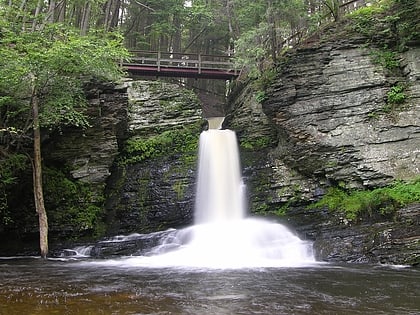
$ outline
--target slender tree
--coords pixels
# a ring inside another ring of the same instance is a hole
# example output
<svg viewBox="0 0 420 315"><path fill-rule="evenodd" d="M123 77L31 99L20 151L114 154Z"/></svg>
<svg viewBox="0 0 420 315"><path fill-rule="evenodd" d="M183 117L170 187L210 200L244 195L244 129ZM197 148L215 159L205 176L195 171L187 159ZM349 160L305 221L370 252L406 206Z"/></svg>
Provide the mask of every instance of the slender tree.
<svg viewBox="0 0 420 315"><path fill-rule="evenodd" d="M35 209L38 216L40 240L40 251L41 257L46 258L48 253L48 220L44 202L43 186L42 179L42 169L41 146L41 138L39 112L39 101L37 91L36 77L31 73L29 73L30 84L31 88L30 106L32 110L33 126L33 185Z"/></svg>
<svg viewBox="0 0 420 315"><path fill-rule="evenodd" d="M0 42L0 105L7 110L2 114L10 117L8 131L12 126L14 131L24 137L28 136L27 124L32 126L33 152L32 156L33 164L33 182L35 210L39 217L40 247L41 256L45 258L48 253L48 225L47 214L44 204L42 177L41 134L43 128L53 129L65 125L88 127L88 120L84 113L86 102L83 91L83 82L93 77L109 80L116 80L122 74L117 61L127 56L126 50L122 48L122 38L115 34L93 34L86 36L79 36L77 31L61 25L47 24L42 30L31 32L14 32L3 27ZM12 119L16 112L20 112L18 117L27 117L27 119Z"/></svg>

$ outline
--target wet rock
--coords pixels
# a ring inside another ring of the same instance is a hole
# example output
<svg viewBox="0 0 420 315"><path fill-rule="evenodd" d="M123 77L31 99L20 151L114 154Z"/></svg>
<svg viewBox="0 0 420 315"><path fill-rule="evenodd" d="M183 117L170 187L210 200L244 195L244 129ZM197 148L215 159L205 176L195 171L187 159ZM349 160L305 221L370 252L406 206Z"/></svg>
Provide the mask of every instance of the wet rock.
<svg viewBox="0 0 420 315"><path fill-rule="evenodd" d="M420 110L419 47L412 47L400 56L402 63L401 71L393 77L385 70L372 63L369 49L362 46L363 38L349 38L344 40L316 42L290 52L278 67L278 74L266 90L265 100L259 106L255 96L262 92L254 84L236 91L228 126L238 132L239 143L246 143L248 137L252 139L271 136L265 146L256 148L241 146L244 175L250 194L250 212L281 215L285 223L296 230L300 237L314 241L316 253L320 260L335 261L404 264L415 265L419 263L419 221L418 205L401 209L395 218L379 218L353 224L341 216L325 210L306 210L307 206L324 195L328 187L339 186L348 189L370 189L384 186L396 180L410 180L419 175ZM407 103L387 113L387 93L396 82L406 82Z"/></svg>
<svg viewBox="0 0 420 315"><path fill-rule="evenodd" d="M173 234L175 230L168 230L164 231L147 234L133 234L123 237L115 237L101 241L93 245L89 253L91 257L98 258L108 258L118 256L129 256L144 255L151 251L154 248L158 247L163 239Z"/></svg>
<svg viewBox="0 0 420 315"><path fill-rule="evenodd" d="M413 204L413 205L400 209L397 214L394 221L388 221L350 225L350 226L331 225L327 228L320 228L315 239L314 247L318 259L324 261L381 263L390 264L420 266L420 204Z"/></svg>
<svg viewBox="0 0 420 315"><path fill-rule="evenodd" d="M96 82L89 83L86 87L89 104L87 108L91 126L85 129L77 128L71 128L63 129L56 133L50 135L50 139L43 144L43 148L45 152L44 157L48 165L55 165L59 167L65 167L70 173L72 179L87 183L95 188L97 196L93 199L103 199L103 191L106 181L111 174L110 170L119 151L118 142L125 132L127 120L127 106L128 102L126 93L127 87L125 84L120 85Z"/></svg>
<svg viewBox="0 0 420 315"><path fill-rule="evenodd" d="M194 203L195 172L197 153L198 149L197 145L202 123L201 108L197 96L189 90L183 89L177 85L158 81L134 81L129 84L128 90L129 104L126 139L121 139L120 155L108 181L106 206L108 227L107 231L108 235L136 233L147 233L169 228L185 226L191 222ZM132 140L142 142L142 146L135 153L129 153L124 150L126 143ZM145 155L139 158L145 152L149 152L150 156ZM168 140L163 136L169 132Z"/></svg>
<svg viewBox="0 0 420 315"><path fill-rule="evenodd" d="M384 114L386 95L393 80L387 77L384 71L373 65L369 50L354 46L338 44L323 44L316 48L299 50L290 54L288 62L282 65L277 78L271 86L271 93L268 99L263 105L263 110L273 121L281 138L273 154L291 167L305 175L315 174L335 183L342 182L348 187L376 187L385 185L396 179L411 179L418 173L420 166L417 156L420 133L419 122L420 121L418 96L413 94L409 104L398 110L393 117ZM418 81L413 81L413 85L418 85ZM407 64L414 65L413 60ZM411 73L416 71L414 66Z"/></svg>

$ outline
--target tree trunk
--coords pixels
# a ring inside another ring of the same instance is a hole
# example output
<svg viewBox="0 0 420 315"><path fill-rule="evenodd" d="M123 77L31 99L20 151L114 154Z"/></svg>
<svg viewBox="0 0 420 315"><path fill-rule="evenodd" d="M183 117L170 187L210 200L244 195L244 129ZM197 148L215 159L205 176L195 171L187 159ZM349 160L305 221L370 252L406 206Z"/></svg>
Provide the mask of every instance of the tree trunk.
<svg viewBox="0 0 420 315"><path fill-rule="evenodd" d="M35 31L37 26L38 26L38 20L37 22L40 13L42 9L43 3L43 1L42 0L38 0L38 2L35 10L34 17L32 23L32 27L31 31L33 32Z"/></svg>
<svg viewBox="0 0 420 315"><path fill-rule="evenodd" d="M35 84L33 81L32 90L32 95L31 102L33 117L34 152L33 163L33 177L34 195L34 199L36 211L38 215L39 221L40 245L40 251L41 257L45 259L48 253L48 223L47 216L44 203L42 179L41 138L40 132L39 117L38 99L36 92Z"/></svg>
<svg viewBox="0 0 420 315"><path fill-rule="evenodd" d="M274 63L276 62L277 58L277 36L275 19L274 14L274 10L273 1L271 0L268 3L267 13L267 17L269 28L270 45L271 55Z"/></svg>
<svg viewBox="0 0 420 315"><path fill-rule="evenodd" d="M81 23L80 32L81 35L83 36L87 34L89 28L89 24L91 11L91 6L90 2L87 2L84 7L83 12Z"/></svg>
<svg viewBox="0 0 420 315"><path fill-rule="evenodd" d="M62 23L63 22L64 22L66 18L66 14L67 4L66 0L63 0L59 2L57 6L57 14L58 16L57 21Z"/></svg>
<svg viewBox="0 0 420 315"><path fill-rule="evenodd" d="M57 20L55 20L56 6L56 2L54 0L50 0L49 3L49 7L46 18L48 23L53 23Z"/></svg>
<svg viewBox="0 0 420 315"><path fill-rule="evenodd" d="M115 29L118 25L120 13L121 7L121 1L119 0L113 3L112 17L109 24L108 23L107 31Z"/></svg>
<svg viewBox="0 0 420 315"><path fill-rule="evenodd" d="M110 14L111 10L112 0L109 0L104 4L103 9L103 17L101 17L100 21L98 24L98 26L103 26L103 27L107 32L108 30L109 21L111 18Z"/></svg>

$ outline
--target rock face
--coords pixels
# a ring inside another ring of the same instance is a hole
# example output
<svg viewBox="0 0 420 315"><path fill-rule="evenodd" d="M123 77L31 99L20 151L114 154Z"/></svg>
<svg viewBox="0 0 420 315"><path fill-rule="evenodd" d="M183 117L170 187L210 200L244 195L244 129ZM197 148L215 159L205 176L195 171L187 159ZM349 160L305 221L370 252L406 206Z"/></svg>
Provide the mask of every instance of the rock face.
<svg viewBox="0 0 420 315"><path fill-rule="evenodd" d="M420 121L420 48L414 46L401 55L401 70L398 76L390 77L385 70L373 64L369 50L362 48L360 39L320 43L293 51L279 67L277 76L270 85L264 102L259 102L255 96L262 91L251 84L246 84L233 95L230 110L224 126L236 131L239 140L243 172L250 196L249 208L252 213L282 215L282 221L296 230L302 238L313 240L317 258L324 261L386 263L420 265L420 204L414 204L401 209L391 218L374 218L361 222L350 222L341 213L330 213L327 209L309 210L305 207L324 195L327 188L332 186L367 189L384 186L397 179L412 179L419 175ZM197 96L175 85L157 81L133 81L120 86L92 84L88 89L89 107L92 127L86 130L67 129L44 140L44 161L47 166L59 168L73 181L88 185L90 191L80 208L93 204L99 212L83 214L85 218L94 215L93 224L104 223L103 235L142 233L129 239L127 248L118 243L115 249L105 241L94 248L94 253L100 257L122 254L141 253L145 248L155 245L158 238L168 232L157 232L190 224L194 205L197 141L204 124ZM387 102L387 93L399 82L405 82L407 101L395 109ZM32 221L23 228L36 233L36 225L32 209L27 208ZM51 226L53 232L60 232L60 226ZM151 239L144 234L156 231ZM69 203L66 213L73 209Z"/></svg>
<svg viewBox="0 0 420 315"><path fill-rule="evenodd" d="M275 154L302 174L314 174L319 177L324 177L326 181L345 183L346 187L375 187L384 185L395 179L410 179L419 173L420 162L418 158L420 137L419 120L419 97L413 92L406 107L396 110L391 114L385 114L386 96L392 83L388 82L384 72L372 63L369 51L356 45L337 43L299 50L281 70L281 75L271 87L272 93L268 101L264 103L264 110L272 119L281 134L287 136L280 138ZM410 67L412 91L417 91L419 87L415 67L416 61L408 59L406 67ZM415 54L407 55L406 58L412 58Z"/></svg>
<svg viewBox="0 0 420 315"><path fill-rule="evenodd" d="M261 160L260 149L255 150L259 163L245 160L244 173L250 188L252 212L287 213L287 223L292 226L304 237L315 240L315 248L321 260L380 262L420 264L420 250L419 204L403 210L396 215L395 222L389 222L384 219L363 225L353 225L326 212L305 210L306 205L324 194L327 187L332 186L366 189L384 186L397 179L408 180L418 176L420 167L419 150L420 138L420 79L419 64L420 48L413 47L401 56L402 64L400 76L389 76L385 69L373 64L370 51L362 47L360 39L320 43L292 51L279 67L277 76L269 86L265 101L259 110L255 100L256 90L244 89L235 100L229 126L237 130L241 143L246 143L246 136L276 134L276 140L266 146L266 158ZM406 84L407 101L398 107L390 109L387 100L387 94L398 81ZM255 154L242 147L245 156Z"/></svg>
<svg viewBox="0 0 420 315"><path fill-rule="evenodd" d="M66 130L59 141L55 140L47 150L49 163L69 165L70 175L73 180L84 182L96 188L97 199L102 200L107 234L112 235L137 232L144 233L185 225L191 220L194 190L196 145L203 121L201 117L201 108L196 96L190 91L181 88L177 85L158 81L130 81L119 86L97 87L90 89L90 117L92 117L92 127L85 130ZM127 149L129 141L139 148ZM194 144L189 146L188 141Z"/></svg>
<svg viewBox="0 0 420 315"><path fill-rule="evenodd" d="M201 108L197 98L192 92L182 89L177 85L156 81L137 81L129 84L128 90L129 104L127 130L127 138L122 142L120 156L114 168L108 183L106 210L108 214L108 234L146 233L173 227L186 226L191 220L194 201L195 171L196 166L197 144L203 121L201 114Z"/></svg>
<svg viewBox="0 0 420 315"><path fill-rule="evenodd" d="M420 238L419 234L420 214L420 204L414 204L398 211L395 220L391 221L364 223L359 225L347 227L339 224L331 224L323 227L320 234L316 239L314 245L315 251L319 260L329 261L367 263L378 263L419 266L420 260Z"/></svg>
<svg viewBox="0 0 420 315"><path fill-rule="evenodd" d="M89 104L87 115L90 117L90 122L91 126L85 130L74 128L70 128L61 132L61 135L53 135L51 143L45 143L45 156L49 164L63 165L67 165L70 170L70 174L73 179L98 186L98 193L101 194L107 179L110 175L110 169L119 151L118 142L123 136L126 131L127 115L127 96L126 92L127 88L126 84L117 85L94 82L86 87Z"/></svg>
<svg viewBox="0 0 420 315"><path fill-rule="evenodd" d="M157 81L129 81L119 85L93 82L85 87L89 104L87 111L91 126L85 129L75 128L64 128L57 132L43 132L44 186L46 206L49 219L50 242L51 248L66 246L69 238L90 240L97 236L153 232L186 225L191 222L194 202L195 174L199 135L205 122L201 116L201 106L196 95L178 85ZM38 245L37 223L32 204L33 197L29 173L14 203L18 215L13 218L18 227L10 231L0 226L1 237L17 240L11 244L0 244L0 255L12 255L16 253L36 254Z"/></svg>
<svg viewBox="0 0 420 315"><path fill-rule="evenodd" d="M101 233L103 213L104 193L106 182L111 173L111 168L119 152L119 142L126 132L127 112L127 87L123 85L117 85L109 83L89 82L85 87L87 99L89 104L86 109L89 118L90 127L85 129L68 127L57 131L42 130L43 141L42 143L44 199L49 221L49 237L51 248L58 242L64 242L68 239L81 238ZM38 254L38 223L33 204L31 170L29 169L25 177L19 178L19 189L15 190L16 195L9 197L13 224L6 225L0 224L0 232L3 239L13 240L13 242L3 242L0 246L0 254L12 255L17 253Z"/></svg>

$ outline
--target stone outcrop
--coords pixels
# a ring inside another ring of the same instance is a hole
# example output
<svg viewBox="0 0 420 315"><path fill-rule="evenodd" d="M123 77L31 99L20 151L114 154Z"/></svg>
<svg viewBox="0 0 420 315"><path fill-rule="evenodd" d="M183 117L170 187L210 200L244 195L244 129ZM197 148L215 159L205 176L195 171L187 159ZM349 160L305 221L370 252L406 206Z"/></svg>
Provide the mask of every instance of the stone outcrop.
<svg viewBox="0 0 420 315"><path fill-rule="evenodd" d="M353 44L339 42L298 50L281 69L280 75L271 86L271 95L264 105L264 112L271 117L281 137L275 152L276 156L301 173L308 175L312 174L334 183L342 182L347 187L361 188L382 186L396 179L410 179L419 173L420 166L419 153L420 132L419 123L419 99L417 93L411 93L407 104L391 113L385 113L387 93L391 85L383 70L372 64L369 49L361 48L359 43ZM407 54L406 72L410 72L411 91L418 91L419 85L415 72L416 60L410 59L416 54Z"/></svg>
<svg viewBox="0 0 420 315"><path fill-rule="evenodd" d="M122 143L120 157L115 166L108 183L106 208L108 215L108 234L146 233L173 227L185 226L191 221L194 202L195 173L197 149L197 144L203 121L201 114L201 107L195 94L176 85L160 81L136 81L129 83L128 89L129 105L127 125L127 137ZM138 141L142 143L137 151L128 153L124 146L130 141ZM139 158L145 151L153 155L144 160Z"/></svg>
<svg viewBox="0 0 420 315"><path fill-rule="evenodd" d="M342 224L333 224L331 219L328 224L323 226L315 241L314 246L315 251L319 260L327 261L361 263L379 263L401 265L409 265L418 266L420 263L420 237L419 233L420 217L420 204L413 204L399 210L393 221L369 222L351 226L346 226Z"/></svg>
<svg viewBox="0 0 420 315"><path fill-rule="evenodd" d="M325 209L306 209L308 205L324 195L328 187L339 186L348 189L367 189L385 186L396 179L407 180L419 175L420 95L420 48L413 47L401 54L401 72L396 76L389 76L386 70L372 63L370 51L362 43L362 38L309 44L290 52L279 66L277 75L265 92L265 101L259 102L262 88L248 82L232 96L231 105L224 126L237 132L240 148L243 175L249 191L249 210L254 214L282 214L282 221L293 228L302 237L313 241L318 259L326 261L384 263L419 265L420 261L420 204L413 204L400 209L392 218L376 217L360 222L348 221L342 213L332 213ZM102 209L97 218L105 221L107 235L142 233L129 239L123 247L120 241L99 243L94 249L94 255L101 257L123 254L141 253L171 231L155 232L190 224L194 205L197 141L204 124L200 103L194 94L173 84L157 81L132 81L120 85L94 84L87 88L90 105L88 109L92 127L85 129L64 129L43 140L45 165L64 169L71 180L89 185L93 193L89 201ZM386 94L399 82L404 82L407 101L395 108L390 108ZM31 233L37 228L31 211ZM151 232L156 238L145 235Z"/></svg>
<svg viewBox="0 0 420 315"><path fill-rule="evenodd" d="M366 263L377 263L418 266L420 262L420 235L419 231L420 215L420 204L416 203L399 209L392 218L368 219L361 222L350 222L343 213L331 212L326 209L307 209L303 207L294 207L287 211L287 215L281 219L283 223L290 226L298 232L300 236L314 241L314 250L317 260L333 262Z"/></svg>
<svg viewBox="0 0 420 315"><path fill-rule="evenodd" d="M86 85L86 93L89 104L86 109L90 124L88 128L64 128L55 132L44 131L43 148L45 196L49 222L51 248L60 247L70 239L84 238L88 240L104 234L111 235L136 233L147 233L186 225L191 222L194 199L196 159L198 138L205 121L201 118L201 106L195 94L177 85L159 81L127 81L120 84L93 82ZM19 227L12 231L2 230L2 237L13 239L17 242L0 245L0 251L3 255L19 253L36 254L38 245L37 221L31 204L33 199L29 173L28 178L19 190L19 196L14 204L19 215L15 220ZM134 151L128 152L127 146L130 141L136 145L136 141L142 145Z"/></svg>
<svg viewBox="0 0 420 315"><path fill-rule="evenodd" d="M68 239L90 236L97 230L101 228L101 221L103 214L104 190L115 159L119 153L119 142L126 131L127 113L127 86L100 82L90 82L85 85L86 96L89 104L86 108L90 126L85 129L73 127L63 127L59 130L42 130L43 139L42 144L44 196L49 222L49 237L51 248L57 242L64 242ZM19 180L18 188L9 199L13 223L5 226L0 224L0 232L3 239L13 240L13 242L3 242L0 246L0 254L6 255L19 253L36 254L38 250L39 236L37 218L33 204L33 192L30 168Z"/></svg>
<svg viewBox="0 0 420 315"><path fill-rule="evenodd" d="M128 122L128 132L133 135L152 130L166 130L175 127L187 126L202 120L201 107L195 94L188 90L182 88L178 85L169 83L162 81L136 81L128 83L128 97L129 101Z"/></svg>
<svg viewBox="0 0 420 315"><path fill-rule="evenodd" d="M74 128L70 128L60 131L60 134L55 134L51 135L51 141L44 144L45 157L49 165L66 165L70 171L71 178L77 180L90 184L98 186L98 193L101 195L107 179L110 175L110 169L119 151L118 141L123 137L126 132L127 116L127 84L122 84L118 85L93 82L86 86L86 92L89 104L87 114L89 118L90 127L85 129Z"/></svg>
<svg viewBox="0 0 420 315"><path fill-rule="evenodd" d="M89 114L92 126L85 130L70 129L63 131L63 136L55 139L47 149L49 163L67 165L73 180L82 181L96 188L97 199L102 200L105 211L106 230L109 235L138 232L142 233L165 229L170 227L186 225L191 219L192 213L195 176L195 151L180 150L181 143L171 143L161 144L169 149L164 155L157 154L149 159L136 161L136 154L141 155L144 150L162 150L156 142L147 144L129 157L125 150L127 141L134 139L147 143L148 139L153 139L167 132L188 134L187 129L198 139L202 121L200 105L195 94L174 84L158 81L128 81L120 85L104 87L97 86L87 90L90 99ZM189 155L189 163L184 162Z"/></svg>
<svg viewBox="0 0 420 315"><path fill-rule="evenodd" d="M258 106L255 95L262 91L248 87L242 90L235 99L229 125L237 131L242 144L248 136L276 134L275 140L256 150L241 147L241 152L246 156L257 156L257 162L244 159L244 175L250 189L251 200L250 204L251 212L286 214L284 221L297 230L301 237L315 240L315 248L320 259L329 261L374 262L418 264L420 260L420 250L419 205L400 210L391 222L384 218L360 224L349 223L342 215L337 217L325 210L307 210L306 206L323 195L329 186L338 186L349 189L367 189L385 186L395 180L409 180L419 175L420 111L419 48L413 47L401 55L401 70L398 76L389 76L386 70L373 63L369 49L362 45L362 39L318 42L290 52L279 66L277 76L268 87L263 104ZM406 86L407 101L398 107L390 109L387 103L387 94L398 81ZM267 155L261 160L261 151Z"/></svg>

